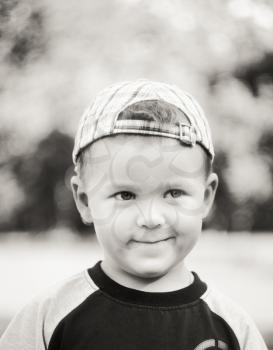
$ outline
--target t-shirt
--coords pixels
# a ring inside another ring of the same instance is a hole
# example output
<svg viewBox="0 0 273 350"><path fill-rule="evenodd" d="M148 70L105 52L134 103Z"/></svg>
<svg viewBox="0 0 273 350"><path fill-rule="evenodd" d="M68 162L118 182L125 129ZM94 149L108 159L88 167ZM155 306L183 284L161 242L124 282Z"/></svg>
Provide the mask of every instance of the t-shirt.
<svg viewBox="0 0 273 350"><path fill-rule="evenodd" d="M27 305L12 321L0 341L0 350L133 350L211 350L215 349L230 350L265 350L266 346L260 334L250 318L236 305L226 297L210 288L194 273L194 282L187 287L172 292L147 292L129 288L119 284L106 275L98 262L95 266L76 275L55 287L50 292Z"/></svg>

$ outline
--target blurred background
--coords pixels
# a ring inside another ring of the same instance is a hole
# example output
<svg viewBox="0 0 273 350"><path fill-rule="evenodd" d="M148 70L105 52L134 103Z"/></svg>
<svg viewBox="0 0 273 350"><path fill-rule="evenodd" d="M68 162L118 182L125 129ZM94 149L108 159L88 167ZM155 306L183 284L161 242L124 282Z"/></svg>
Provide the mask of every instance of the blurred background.
<svg viewBox="0 0 273 350"><path fill-rule="evenodd" d="M140 0L84 0L77 2L70 0L0 0L0 269L1 277L0 320L0 335L14 314L38 292L53 283L92 264L101 256L92 227L84 227L76 210L70 188L70 178L73 172L71 156L74 135L82 112L99 90L114 82L139 78L147 78L176 84L194 95L203 107L210 122L216 151L215 170L221 179L214 207L204 226L204 235L188 261L192 269L199 271L201 276L238 301L253 317L271 349L273 345L273 210L273 2L269 0L181 1L177 0L148 1Z"/></svg>

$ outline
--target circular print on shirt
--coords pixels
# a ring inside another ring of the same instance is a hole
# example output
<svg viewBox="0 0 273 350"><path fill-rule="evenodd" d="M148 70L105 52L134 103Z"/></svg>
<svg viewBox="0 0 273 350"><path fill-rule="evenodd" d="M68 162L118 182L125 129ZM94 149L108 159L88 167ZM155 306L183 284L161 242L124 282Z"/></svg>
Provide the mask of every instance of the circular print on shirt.
<svg viewBox="0 0 273 350"><path fill-rule="evenodd" d="M221 341L213 340L215 339L212 339L204 341L196 347L195 346L194 350L214 350L218 349L225 350L229 350L228 346L225 342Z"/></svg>

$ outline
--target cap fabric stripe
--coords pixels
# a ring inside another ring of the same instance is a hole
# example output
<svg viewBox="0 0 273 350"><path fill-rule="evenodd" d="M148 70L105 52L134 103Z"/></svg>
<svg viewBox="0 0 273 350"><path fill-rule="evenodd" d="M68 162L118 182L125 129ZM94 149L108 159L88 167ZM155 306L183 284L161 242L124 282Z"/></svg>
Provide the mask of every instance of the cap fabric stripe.
<svg viewBox="0 0 273 350"><path fill-rule="evenodd" d="M194 102L196 101L194 101L192 96L188 94L185 95L190 98L191 102L192 101L195 108L198 114L199 115L200 115L202 122L203 120L204 128L204 133L206 133L206 135L205 139L209 141L210 139L210 135L208 135L208 127L207 122L204 118L203 114L204 114L200 107Z"/></svg>
<svg viewBox="0 0 273 350"><path fill-rule="evenodd" d="M113 120L112 126L111 129L112 131L114 128L114 126L117 118L120 112L126 108L135 98L137 98L138 95L147 84L148 83L145 83L143 84L139 87L137 88L139 89L135 90L133 94L122 107L119 113L117 113L117 114Z"/></svg>
<svg viewBox="0 0 273 350"><path fill-rule="evenodd" d="M120 90L125 86L129 84L130 83L122 83L124 84L120 84L111 95L108 99L99 113L98 114L96 110L96 119L94 127L94 135L97 128L98 123L100 116L102 116L104 111L111 101L119 91Z"/></svg>

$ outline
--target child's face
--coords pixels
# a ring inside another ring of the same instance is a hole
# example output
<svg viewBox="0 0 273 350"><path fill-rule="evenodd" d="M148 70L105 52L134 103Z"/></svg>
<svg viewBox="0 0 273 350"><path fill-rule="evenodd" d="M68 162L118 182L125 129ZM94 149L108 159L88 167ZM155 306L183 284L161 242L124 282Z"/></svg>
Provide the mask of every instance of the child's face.
<svg viewBox="0 0 273 350"><path fill-rule="evenodd" d="M217 185L217 174L211 174L207 179L204 173L204 151L198 146L192 148L183 146L177 140L163 137L154 137L118 135L99 140L91 146L89 161L84 171L84 177L81 185L77 188L75 197L80 211L85 221L93 221L96 233L105 255L105 260L120 271L125 271L129 274L145 278L163 276L185 258L194 246L201 232L202 220L207 214L212 203Z"/></svg>

